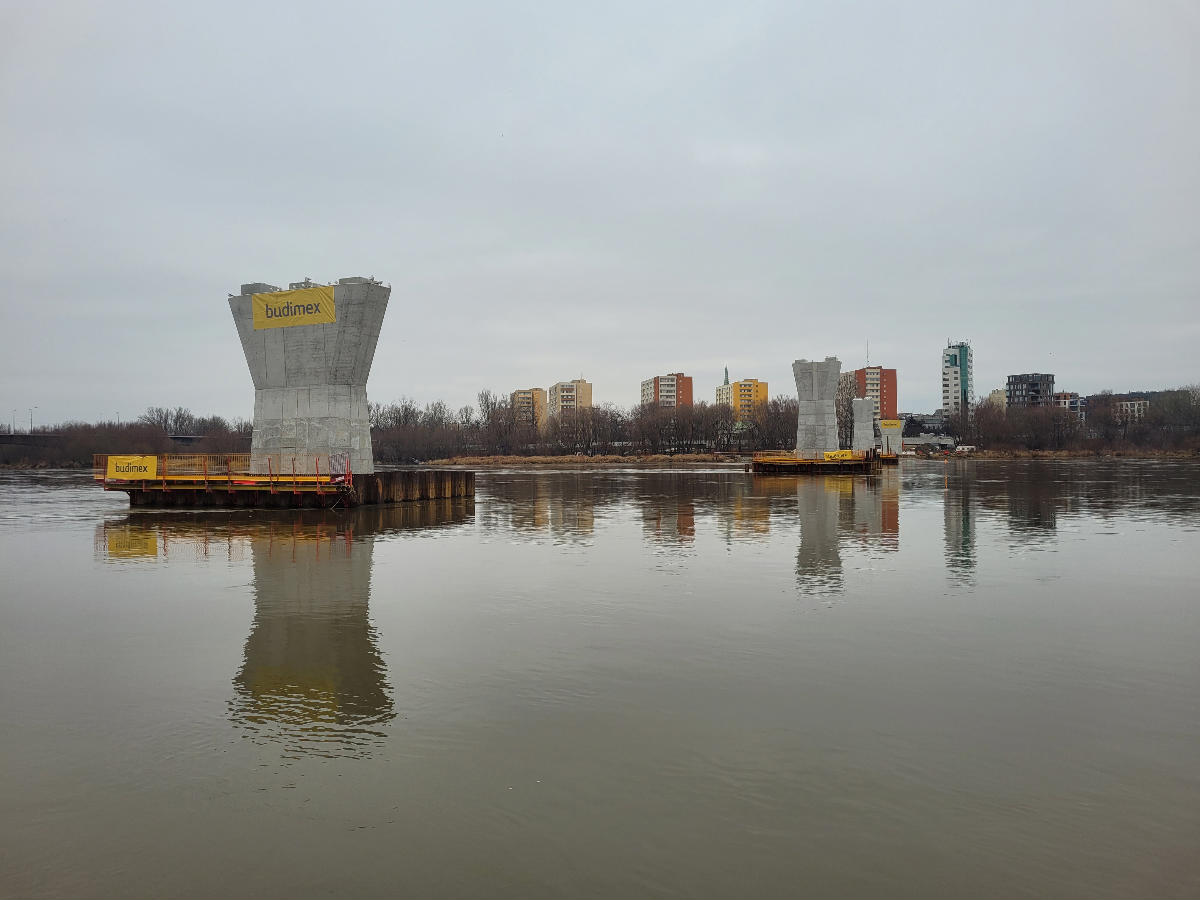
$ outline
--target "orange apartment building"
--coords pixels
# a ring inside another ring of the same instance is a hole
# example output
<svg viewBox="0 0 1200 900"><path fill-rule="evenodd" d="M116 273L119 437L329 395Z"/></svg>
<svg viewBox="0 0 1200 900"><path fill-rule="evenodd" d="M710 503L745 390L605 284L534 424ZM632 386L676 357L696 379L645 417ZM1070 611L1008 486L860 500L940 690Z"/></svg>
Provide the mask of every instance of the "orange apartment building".
<svg viewBox="0 0 1200 900"><path fill-rule="evenodd" d="M874 400L875 420L894 420L898 418L897 411L898 407L896 370L875 366L868 366L854 371L855 383L855 396L859 398L869 398Z"/></svg>
<svg viewBox="0 0 1200 900"><path fill-rule="evenodd" d="M663 407L680 407L693 405L693 378L682 373L673 373L654 377L641 382L641 404L653 403Z"/></svg>

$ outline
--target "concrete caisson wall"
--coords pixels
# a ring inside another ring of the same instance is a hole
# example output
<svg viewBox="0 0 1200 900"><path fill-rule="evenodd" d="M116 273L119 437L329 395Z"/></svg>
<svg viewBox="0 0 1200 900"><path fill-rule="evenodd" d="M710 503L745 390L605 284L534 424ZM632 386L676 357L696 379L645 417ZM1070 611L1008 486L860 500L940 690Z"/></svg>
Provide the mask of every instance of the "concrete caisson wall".
<svg viewBox="0 0 1200 900"><path fill-rule="evenodd" d="M887 424L881 423L880 427L881 441L881 451L886 454L899 454L902 448L902 441L903 425Z"/></svg>
<svg viewBox="0 0 1200 900"><path fill-rule="evenodd" d="M351 470L356 474L374 472L366 386L391 288L369 278L341 278L334 287L335 322L255 329L252 295L274 293L281 289L260 283L242 285L241 294L228 299L256 391L252 443L252 467L257 475L267 472L267 460L289 474L293 458L297 474L313 474L316 468L329 466L328 457L349 454ZM306 281L290 285L294 290L320 286Z"/></svg>
<svg viewBox="0 0 1200 900"><path fill-rule="evenodd" d="M821 459L825 451L837 451L839 446L835 401L841 362L835 357L826 357L825 362L794 360L793 367L798 399L798 418L796 452L800 458Z"/></svg>
<svg viewBox="0 0 1200 900"><path fill-rule="evenodd" d="M874 423L874 401L870 398L856 398L851 401L853 421L851 449L855 451L864 451L875 448Z"/></svg>

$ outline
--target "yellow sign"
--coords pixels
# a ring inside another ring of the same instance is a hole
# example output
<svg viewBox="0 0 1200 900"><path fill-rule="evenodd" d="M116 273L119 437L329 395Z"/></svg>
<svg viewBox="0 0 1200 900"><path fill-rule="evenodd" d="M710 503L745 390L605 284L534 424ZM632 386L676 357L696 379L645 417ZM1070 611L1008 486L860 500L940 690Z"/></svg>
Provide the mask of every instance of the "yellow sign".
<svg viewBox="0 0 1200 900"><path fill-rule="evenodd" d="M293 290L256 294L252 295L253 325L254 330L303 325L335 323L336 319L334 300L334 286L330 285Z"/></svg>
<svg viewBox="0 0 1200 900"><path fill-rule="evenodd" d="M107 459L106 480L145 480L157 478L157 457L152 455L110 455Z"/></svg>
<svg viewBox="0 0 1200 900"><path fill-rule="evenodd" d="M903 420L896 419L894 420L881 420L879 424L881 428L903 428Z"/></svg>
<svg viewBox="0 0 1200 900"><path fill-rule="evenodd" d="M834 451L824 451L824 458L826 461L847 460L854 458L854 452L851 450L838 450Z"/></svg>
<svg viewBox="0 0 1200 900"><path fill-rule="evenodd" d="M137 558L156 557L158 548L157 532L151 529L131 527L105 529L107 555L112 558Z"/></svg>

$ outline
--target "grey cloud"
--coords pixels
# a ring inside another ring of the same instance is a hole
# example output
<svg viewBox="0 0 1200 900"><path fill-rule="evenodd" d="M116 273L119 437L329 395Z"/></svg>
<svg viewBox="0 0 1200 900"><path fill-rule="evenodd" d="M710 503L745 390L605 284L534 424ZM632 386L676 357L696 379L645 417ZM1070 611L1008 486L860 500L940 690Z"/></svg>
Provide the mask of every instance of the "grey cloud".
<svg viewBox="0 0 1200 900"><path fill-rule="evenodd" d="M60 7L31 3L6 9L0 99L9 140L0 148L0 270L9 289L1 307L10 343L0 364L1 404L40 407L50 419L95 418L167 403L244 416L253 397L223 297L244 281L373 274L395 287L369 388L377 401L405 395L463 405L483 386L502 391L586 374L600 402L635 403L641 378L676 369L695 375L697 396L709 399L727 361L734 377L759 377L790 393L790 360L838 354L847 366L862 364L869 337L872 361L899 368L901 406L928 410L939 402L939 350L947 336L974 340L979 387L999 386L1010 371L1053 371L1064 389L1151 388L1196 381L1198 153L1196 15L1187 4L790 4L345 6L332 4Z"/></svg>

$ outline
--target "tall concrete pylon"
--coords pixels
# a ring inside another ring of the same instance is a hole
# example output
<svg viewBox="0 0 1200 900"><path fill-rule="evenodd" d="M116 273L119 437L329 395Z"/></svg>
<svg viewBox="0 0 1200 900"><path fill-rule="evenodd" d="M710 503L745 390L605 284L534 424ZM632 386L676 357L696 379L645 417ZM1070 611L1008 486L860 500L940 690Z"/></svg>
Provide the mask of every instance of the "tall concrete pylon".
<svg viewBox="0 0 1200 900"><path fill-rule="evenodd" d="M826 357L824 362L797 360L793 361L793 372L796 382L798 401L798 418L796 452L798 458L821 459L825 451L835 451L839 449L838 431L835 401L840 370L840 361L835 357Z"/></svg>
<svg viewBox="0 0 1200 900"><path fill-rule="evenodd" d="M313 474L318 468L326 472L332 456L336 465L348 456L353 473L374 473L366 385L391 289L368 277L341 278L336 285L322 285L307 281L291 284L287 291L265 283L243 284L239 295L228 299L256 391L251 454L254 474L281 473Z"/></svg>

